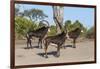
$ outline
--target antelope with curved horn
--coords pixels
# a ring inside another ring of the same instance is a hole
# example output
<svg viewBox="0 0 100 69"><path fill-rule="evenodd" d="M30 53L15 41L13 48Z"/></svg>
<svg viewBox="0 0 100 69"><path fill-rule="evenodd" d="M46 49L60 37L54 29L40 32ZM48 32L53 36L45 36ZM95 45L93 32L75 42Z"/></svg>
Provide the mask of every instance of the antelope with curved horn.
<svg viewBox="0 0 100 69"><path fill-rule="evenodd" d="M44 38L49 30L49 25L48 21L44 20L40 21L40 23L46 22L48 26L44 26L36 30L30 31L28 31L26 36L27 38L27 48L29 48L29 44L32 49L32 43L31 45L32 41L32 37L40 38L39 39L38 44L39 48L42 48L42 43Z"/></svg>

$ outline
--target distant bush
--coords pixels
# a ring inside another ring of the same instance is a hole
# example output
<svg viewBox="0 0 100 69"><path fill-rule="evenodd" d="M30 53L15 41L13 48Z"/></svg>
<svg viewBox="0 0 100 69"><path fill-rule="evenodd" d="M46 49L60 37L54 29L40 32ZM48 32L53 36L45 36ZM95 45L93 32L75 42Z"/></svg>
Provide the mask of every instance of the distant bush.
<svg viewBox="0 0 100 69"><path fill-rule="evenodd" d="M93 39L94 37L94 27L92 27L87 31L86 38Z"/></svg>
<svg viewBox="0 0 100 69"><path fill-rule="evenodd" d="M24 17L18 16L16 16L15 19L15 35L16 39L21 39L25 38L27 32L30 31L35 30L44 26L46 26L46 24L42 24L42 23L39 24L28 19ZM78 27L82 29L83 31L80 35L80 37L84 37L89 38L89 39L94 38L94 27L91 27L91 28L87 30L88 29L81 24L83 23L81 23L77 20L73 23L69 20L68 19L65 23L64 27L63 25L63 30L68 30L70 32L72 30L73 30ZM50 27L50 32L48 32L48 36L53 36L57 34L56 26L52 25Z"/></svg>
<svg viewBox="0 0 100 69"><path fill-rule="evenodd" d="M30 30L35 30L37 27L36 23L34 23L26 18L22 17L17 17L19 16L15 17L15 34L17 39L21 39L25 37L27 32Z"/></svg>
<svg viewBox="0 0 100 69"><path fill-rule="evenodd" d="M51 36L56 35L57 31L56 30L56 26L52 25L50 27L50 32L48 32L48 36Z"/></svg>

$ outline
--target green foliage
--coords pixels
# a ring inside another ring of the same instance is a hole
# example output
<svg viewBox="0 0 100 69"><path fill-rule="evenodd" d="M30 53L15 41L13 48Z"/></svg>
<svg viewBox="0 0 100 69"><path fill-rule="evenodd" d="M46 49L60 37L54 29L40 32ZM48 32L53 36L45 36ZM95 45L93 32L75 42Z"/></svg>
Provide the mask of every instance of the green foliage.
<svg viewBox="0 0 100 69"><path fill-rule="evenodd" d="M83 26L82 23L80 23L77 19L73 24L74 28L81 28L82 30Z"/></svg>
<svg viewBox="0 0 100 69"><path fill-rule="evenodd" d="M75 28L79 28L83 29L85 27L81 24L83 23L81 23L77 20L72 24L71 20L67 20L66 22L65 20L65 27L68 31L69 32L75 29Z"/></svg>
<svg viewBox="0 0 100 69"><path fill-rule="evenodd" d="M15 17L15 32L17 36L15 37L20 38L26 37L25 36L28 30L35 30L37 27L36 23L34 23L26 18L22 17L17 17L19 16Z"/></svg>
<svg viewBox="0 0 100 69"><path fill-rule="evenodd" d="M31 30L29 31L35 30L44 26L46 25L42 23L41 22L38 26L36 22L32 22L32 21L27 19L27 18L19 16L16 16L15 19L15 34L17 39L23 39L26 35L27 31ZM67 20L65 23L64 28L63 26L64 29L63 30L67 29L65 30L68 30L69 33L71 31L78 27L82 29L83 31L83 33L81 33L81 37L92 38L94 38L94 27L91 27L88 31L86 27L85 27L77 20L73 23L72 24L71 20ZM50 32L48 32L48 36L52 36L57 34L56 26L52 25L50 27Z"/></svg>
<svg viewBox="0 0 100 69"><path fill-rule="evenodd" d="M87 28L83 26L83 24L78 20L77 20L73 23L72 24L71 20L67 20L66 22L65 20L65 28L67 32L69 32L77 28L80 28L83 32L82 31L80 36L84 37L85 36L87 32Z"/></svg>
<svg viewBox="0 0 100 69"><path fill-rule="evenodd" d="M56 30L56 26L52 25L50 27L50 32L47 34L50 36L56 35L57 31Z"/></svg>
<svg viewBox="0 0 100 69"><path fill-rule="evenodd" d="M86 36L86 38L94 38L94 27L90 27L92 28L88 29Z"/></svg>
<svg viewBox="0 0 100 69"><path fill-rule="evenodd" d="M71 31L73 27L71 20L67 20L66 22L65 20L65 27L66 31Z"/></svg>
<svg viewBox="0 0 100 69"><path fill-rule="evenodd" d="M38 9L33 8L35 9L24 10L24 12L20 13L23 15L21 16L26 16L27 17L31 20L34 21L38 21L43 19L47 17L49 17L45 14L44 13L42 10Z"/></svg>
<svg viewBox="0 0 100 69"><path fill-rule="evenodd" d="M26 10L22 11L24 12L20 11L20 7L21 6L17 5L15 7L15 31L16 37L17 39L21 39L25 37L27 32L27 31L31 30L29 31L37 29L45 25L41 24L39 24L39 27L36 22L37 22L47 17L48 17L48 16L44 14L43 10L39 9L34 9L36 8Z"/></svg>

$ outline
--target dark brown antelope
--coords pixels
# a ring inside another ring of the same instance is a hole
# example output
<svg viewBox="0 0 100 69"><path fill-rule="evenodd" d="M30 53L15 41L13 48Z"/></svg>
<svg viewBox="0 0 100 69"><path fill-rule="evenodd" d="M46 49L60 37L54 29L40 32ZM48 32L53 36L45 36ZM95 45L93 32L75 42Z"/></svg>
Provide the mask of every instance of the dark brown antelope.
<svg viewBox="0 0 100 69"><path fill-rule="evenodd" d="M79 36L81 32L84 32L80 29L82 28L77 28L75 29L70 32L68 32L68 34L69 38L73 39L73 48L76 48L76 40Z"/></svg>
<svg viewBox="0 0 100 69"><path fill-rule="evenodd" d="M67 33L63 32L59 34L54 36L49 36L45 38L44 42L45 48L44 47L45 51L45 57L48 58L47 54L47 50L50 43L56 44L57 46L57 55L55 56L59 57L60 55L60 48L64 43L66 39L66 34Z"/></svg>
<svg viewBox="0 0 100 69"><path fill-rule="evenodd" d="M27 38L27 48L29 48L29 44L32 49L32 43L31 45L32 41L32 37L36 37L39 38L38 44L39 48L42 48L42 43L44 38L49 30L49 24L48 21L44 20L40 21L40 23L46 22L48 25L48 26L44 26L36 30L30 31L28 31L26 36ZM40 45L40 46L39 47L39 45Z"/></svg>

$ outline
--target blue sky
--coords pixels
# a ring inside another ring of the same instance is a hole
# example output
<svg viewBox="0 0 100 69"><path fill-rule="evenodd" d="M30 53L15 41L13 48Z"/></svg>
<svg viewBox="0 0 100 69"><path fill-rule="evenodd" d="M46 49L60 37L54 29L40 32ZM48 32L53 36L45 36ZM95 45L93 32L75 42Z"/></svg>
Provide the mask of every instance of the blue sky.
<svg viewBox="0 0 100 69"><path fill-rule="evenodd" d="M79 20L85 27L89 28L93 26L94 24L94 8L87 8L73 7L69 7L65 6L64 9L64 22L67 20L71 20L72 22L72 23L76 21L77 20ZM20 4L20 9L21 11L30 9L35 8L37 8L43 10L43 11L47 16L48 14L48 18L45 19L48 20L50 24L51 25L55 25L55 23L53 21L53 13L52 6L46 5L48 6L40 5L36 5L24 4Z"/></svg>

